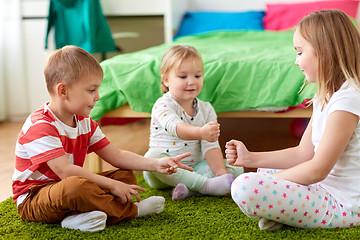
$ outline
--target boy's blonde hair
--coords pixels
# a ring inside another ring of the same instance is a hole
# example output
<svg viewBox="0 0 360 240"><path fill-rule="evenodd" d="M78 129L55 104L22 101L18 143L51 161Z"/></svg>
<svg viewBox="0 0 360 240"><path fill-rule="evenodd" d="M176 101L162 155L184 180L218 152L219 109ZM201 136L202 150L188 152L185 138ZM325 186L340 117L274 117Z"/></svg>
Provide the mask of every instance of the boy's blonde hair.
<svg viewBox="0 0 360 240"><path fill-rule="evenodd" d="M160 71L161 76L167 75L170 70L174 68L176 72L184 60L192 59L190 60L200 61L202 68L203 64L201 56L195 48L191 46L183 45L174 45L167 50L163 56ZM168 87L166 87L162 80L161 85L161 90L164 94L165 93L169 91Z"/></svg>
<svg viewBox="0 0 360 240"><path fill-rule="evenodd" d="M327 104L332 95L338 90L346 80L356 87L360 87L360 35L358 30L352 21L350 17L340 10L323 10L325 11L314 12L305 17L298 23L297 28L302 36L310 43L316 52L318 64L317 75L317 83L316 98L324 104Z"/></svg>
<svg viewBox="0 0 360 240"><path fill-rule="evenodd" d="M54 94L54 87L59 83L63 83L69 86L75 83L81 78L87 75L92 74L97 75L102 78L103 76L103 70L98 62L91 54L80 48L75 46L66 46L53 52L49 57L45 65L44 70L45 79L48 91L50 94Z"/></svg>

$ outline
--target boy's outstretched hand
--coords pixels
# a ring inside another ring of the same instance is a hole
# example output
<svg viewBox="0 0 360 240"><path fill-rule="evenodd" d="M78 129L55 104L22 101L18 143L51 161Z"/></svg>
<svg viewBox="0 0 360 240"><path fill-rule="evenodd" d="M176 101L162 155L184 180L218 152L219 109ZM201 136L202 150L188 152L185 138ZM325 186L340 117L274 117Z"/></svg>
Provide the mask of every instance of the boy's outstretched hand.
<svg viewBox="0 0 360 240"><path fill-rule="evenodd" d="M160 158L156 167L156 171L165 174L171 174L176 172L178 167L179 168L180 168L191 171L195 171L190 167L179 162L183 159L191 155L191 153L185 153L174 157L168 157Z"/></svg>
<svg viewBox="0 0 360 240"><path fill-rule="evenodd" d="M137 193L138 189L140 191L146 192L144 188L137 185L132 185L124 183L119 181L115 181L113 185L112 183L112 188L110 189L111 193L119 198L122 204L126 204L127 203L132 202L133 198L134 195L138 203L139 201L140 203L140 196L138 192Z"/></svg>

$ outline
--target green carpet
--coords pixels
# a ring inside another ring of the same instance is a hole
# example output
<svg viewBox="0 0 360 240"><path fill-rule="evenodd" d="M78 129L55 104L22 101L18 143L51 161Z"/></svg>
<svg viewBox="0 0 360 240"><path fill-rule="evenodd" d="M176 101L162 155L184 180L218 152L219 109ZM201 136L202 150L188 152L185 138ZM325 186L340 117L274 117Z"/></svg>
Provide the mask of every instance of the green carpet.
<svg viewBox="0 0 360 240"><path fill-rule="evenodd" d="M166 199L165 208L163 213L135 219L127 222L122 222L106 228L102 232L91 233L61 228L60 224L46 224L27 222L20 219L16 211L16 207L11 198L0 203L0 239L103 239L217 239L290 239L294 240L299 239L359 239L360 228L356 227L348 229L300 229L289 227L285 227L282 229L274 232L262 231L257 227L257 221L252 220L245 216L231 199L231 196L219 197L193 197L180 201L175 202L171 201L171 190L162 191L151 189L144 181L142 175L137 175L139 185L146 188L147 192L141 193L141 197L144 198L154 195L163 195Z"/></svg>

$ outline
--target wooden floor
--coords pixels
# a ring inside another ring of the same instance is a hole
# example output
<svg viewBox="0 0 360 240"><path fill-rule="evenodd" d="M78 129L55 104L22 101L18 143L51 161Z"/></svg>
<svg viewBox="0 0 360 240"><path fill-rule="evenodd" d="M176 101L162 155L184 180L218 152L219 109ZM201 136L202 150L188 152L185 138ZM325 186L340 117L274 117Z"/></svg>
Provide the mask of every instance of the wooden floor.
<svg viewBox="0 0 360 240"><path fill-rule="evenodd" d="M289 132L290 126L293 124L292 119L218 119L221 126L221 136L219 140L223 149L225 142L233 138L241 140L246 144L249 150L256 151L261 151L272 150L295 145L298 143L299 139ZM0 122L0 201L3 201L12 195L11 188L11 179L14 167L14 152L17 136L23 123ZM149 134L149 119L145 119L125 125L117 126L106 126L102 127L103 131L112 143L122 149L131 151L139 154L143 154L147 151ZM111 166L103 164L103 170L111 169ZM84 166L87 167L87 162Z"/></svg>

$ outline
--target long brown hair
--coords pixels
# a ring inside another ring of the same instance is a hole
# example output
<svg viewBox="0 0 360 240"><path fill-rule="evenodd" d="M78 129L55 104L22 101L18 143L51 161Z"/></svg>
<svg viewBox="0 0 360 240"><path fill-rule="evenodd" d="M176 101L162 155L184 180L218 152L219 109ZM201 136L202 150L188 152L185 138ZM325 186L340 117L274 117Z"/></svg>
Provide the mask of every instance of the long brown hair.
<svg viewBox="0 0 360 240"><path fill-rule="evenodd" d="M312 46L316 52L318 64L317 75L317 88L315 97L324 104L327 104L332 95L341 87L343 83L347 80L354 86L360 88L360 35L358 30L352 21L350 17L340 10L323 10L325 11L314 12L303 18L296 27L300 33Z"/></svg>

